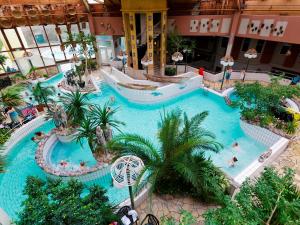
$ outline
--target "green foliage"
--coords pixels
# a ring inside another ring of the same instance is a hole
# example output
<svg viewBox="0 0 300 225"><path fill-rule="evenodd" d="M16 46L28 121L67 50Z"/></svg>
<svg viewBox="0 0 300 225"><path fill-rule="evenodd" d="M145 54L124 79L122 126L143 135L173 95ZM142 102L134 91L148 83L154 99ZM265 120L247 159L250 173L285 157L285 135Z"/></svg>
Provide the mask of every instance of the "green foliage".
<svg viewBox="0 0 300 225"><path fill-rule="evenodd" d="M25 86L22 84L18 84L16 85L10 86L0 91L0 103L5 107L12 106L10 107L15 107L21 105L23 101L22 97L20 93L25 89Z"/></svg>
<svg viewBox="0 0 300 225"><path fill-rule="evenodd" d="M168 47L168 53L171 55L176 52L182 50L184 46L184 41L183 37L179 35L177 31L174 31L168 35L168 39L167 44L168 44L167 49Z"/></svg>
<svg viewBox="0 0 300 225"><path fill-rule="evenodd" d="M179 223L176 223L176 220L172 217L165 217L165 216L161 218L161 221L162 225L195 225L196 223L197 222L195 217L189 212L185 210L181 210L180 214L180 216L181 214Z"/></svg>
<svg viewBox="0 0 300 225"><path fill-rule="evenodd" d="M61 97L61 101L64 105L67 115L72 125L76 126L80 126L81 122L85 119L85 117L87 110L88 102L88 98L86 93L81 93L77 90L76 92L66 93L62 96Z"/></svg>
<svg viewBox="0 0 300 225"><path fill-rule="evenodd" d="M296 132L298 125L298 123L294 121L291 121L287 122L284 128L287 133L290 134L294 134Z"/></svg>
<svg viewBox="0 0 300 225"><path fill-rule="evenodd" d="M99 186L92 186L85 189L84 185L78 181L72 180L67 183L65 183L60 180L48 180L47 182L35 177L28 177L24 191L23 191L27 198L23 203L24 208L19 215L19 220L15 223L18 225L38 224L67 225L71 224L74 225L106 225L113 221L116 221L116 217L113 213L113 207L109 204L108 199L105 195L105 191Z"/></svg>
<svg viewBox="0 0 300 225"><path fill-rule="evenodd" d="M17 73L13 75L12 78L12 79L17 80L26 80L26 76L25 76L21 73Z"/></svg>
<svg viewBox="0 0 300 225"><path fill-rule="evenodd" d="M2 68L1 68L5 73L6 71L4 67L5 63L8 58L4 55L0 55L0 64Z"/></svg>
<svg viewBox="0 0 300 225"><path fill-rule="evenodd" d="M11 135L9 131L9 129L5 128L1 128L0 131L0 146L4 144L5 144L5 142L9 139Z"/></svg>
<svg viewBox="0 0 300 225"><path fill-rule="evenodd" d="M40 104L45 104L49 112L50 110L49 104L48 106L49 101L53 101L52 97L55 95L55 88L52 86L43 86L41 82L38 82L32 89L32 93L36 101Z"/></svg>
<svg viewBox="0 0 300 225"><path fill-rule="evenodd" d="M280 112L285 111L282 107L282 103L285 98L292 98L296 96L300 96L300 88L297 86L288 86L280 84L278 78L273 78L271 82L268 86L264 86L257 82L249 84L247 83L237 83L235 87L236 90L237 100L233 102L233 105L238 106L241 110L241 114L243 118L249 121L259 122L261 126L266 126L272 123L276 122L276 112Z"/></svg>
<svg viewBox="0 0 300 225"><path fill-rule="evenodd" d="M107 101L102 107L98 105L93 106L93 111L92 109L89 116L93 122L97 126L99 126L104 130L109 126L114 128L119 131L120 131L119 127L121 126L119 125L125 125L125 123L121 121L114 119L114 116L117 111L118 111L118 107L113 109L109 106L111 102Z"/></svg>
<svg viewBox="0 0 300 225"><path fill-rule="evenodd" d="M0 145L0 174L5 172L5 168L6 164L5 156L3 154L3 147L4 146Z"/></svg>
<svg viewBox="0 0 300 225"><path fill-rule="evenodd" d="M165 70L165 75L170 76L174 76L176 73L176 68L168 67L166 67Z"/></svg>
<svg viewBox="0 0 300 225"><path fill-rule="evenodd" d="M85 118L81 123L81 124L77 131L78 131L77 136L76 134L76 139L78 142L82 142L83 139L87 139L88 141L89 146L92 152L95 152L97 146L96 145L96 137L95 132L96 128L95 123L92 122L90 118Z"/></svg>
<svg viewBox="0 0 300 225"><path fill-rule="evenodd" d="M244 182L239 192L232 201L228 196L224 200L224 206L221 208L209 210L205 213L205 224L210 225L219 225L223 224L240 225L240 224L251 225L263 224L270 225L289 225L300 224L300 195L294 183L293 184L294 172L290 169L286 169L283 175L278 174L273 168L266 168L260 177L256 181L255 183L248 181Z"/></svg>
<svg viewBox="0 0 300 225"><path fill-rule="evenodd" d="M155 145L148 140L137 134L121 134L115 137L109 144L109 148L115 150L119 156L126 155L135 155L141 158L145 164L145 168L142 174L147 174L148 181L152 184L152 191L162 194L185 194L196 197L209 201L217 199L226 189L227 182L222 172L212 164L211 160L204 158L204 151L209 151L218 152L222 147L219 143L215 141L215 136L210 132L201 127L201 124L208 114L206 111L198 114L190 119L179 110L174 110L168 113L164 113L161 117L161 120L159 124L158 137L160 144L158 150Z"/></svg>
<svg viewBox="0 0 300 225"><path fill-rule="evenodd" d="M84 139L86 138L88 140L89 146L93 153L101 149L97 144L96 137L95 132L96 134L96 126L100 126L103 131L109 128L108 127L108 126L112 127L119 131L120 131L119 127L121 126L119 125L125 125L125 123L115 119L114 118L115 113L118 111L118 108L112 109L109 105L110 102L106 102L102 107L98 105L94 105L92 106L92 110L87 114L85 119L81 122L81 125L79 129L78 128L78 133L76 139L80 142Z"/></svg>

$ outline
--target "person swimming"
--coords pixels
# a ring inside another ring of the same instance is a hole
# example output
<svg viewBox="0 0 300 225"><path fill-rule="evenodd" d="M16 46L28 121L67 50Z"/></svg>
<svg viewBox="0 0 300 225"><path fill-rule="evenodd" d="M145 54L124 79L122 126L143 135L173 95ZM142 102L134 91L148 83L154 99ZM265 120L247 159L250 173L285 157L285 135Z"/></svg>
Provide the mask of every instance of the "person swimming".
<svg viewBox="0 0 300 225"><path fill-rule="evenodd" d="M230 167L234 167L235 165L238 161L237 157L235 156L233 156L229 163Z"/></svg>
<svg viewBox="0 0 300 225"><path fill-rule="evenodd" d="M45 136L46 135L42 132L38 131L39 132L35 132L35 138L38 140L40 140L44 138Z"/></svg>
<svg viewBox="0 0 300 225"><path fill-rule="evenodd" d="M232 146L234 150L239 151L240 149L238 142L234 142Z"/></svg>

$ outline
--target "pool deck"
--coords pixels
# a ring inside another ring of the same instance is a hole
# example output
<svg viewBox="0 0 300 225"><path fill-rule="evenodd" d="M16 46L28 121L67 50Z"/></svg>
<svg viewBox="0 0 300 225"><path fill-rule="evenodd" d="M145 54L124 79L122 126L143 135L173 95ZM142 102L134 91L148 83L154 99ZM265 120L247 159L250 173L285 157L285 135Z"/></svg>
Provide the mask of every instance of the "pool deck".
<svg viewBox="0 0 300 225"><path fill-rule="evenodd" d="M150 213L156 216L160 221L163 216L169 217L173 217L178 223L180 218L180 210L186 210L192 213L192 214L196 219L198 223L195 224L200 225L204 224L204 219L202 215L210 208L215 208L218 206L214 204L201 203L202 202L186 197L175 197L168 195L159 196L153 194L151 200L148 198L140 205L136 209L141 219L144 219L146 215Z"/></svg>
<svg viewBox="0 0 300 225"><path fill-rule="evenodd" d="M271 165L275 167L278 171L282 172L285 167L289 167L295 170L295 183L298 187L300 190L300 129L299 127L295 135L295 139L290 141L290 143L286 149L278 158L273 161Z"/></svg>

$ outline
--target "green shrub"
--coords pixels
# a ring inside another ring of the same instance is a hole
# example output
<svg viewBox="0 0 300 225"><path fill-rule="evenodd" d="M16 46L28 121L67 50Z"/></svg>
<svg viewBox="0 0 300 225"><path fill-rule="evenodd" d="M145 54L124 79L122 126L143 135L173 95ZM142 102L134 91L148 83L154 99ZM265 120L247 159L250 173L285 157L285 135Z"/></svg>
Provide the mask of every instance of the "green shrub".
<svg viewBox="0 0 300 225"><path fill-rule="evenodd" d="M185 210L181 210L180 215L180 219L178 223L176 221L173 217L169 217L163 216L161 219L161 221L162 225L193 225L197 223L196 219L190 212Z"/></svg>
<svg viewBox="0 0 300 225"><path fill-rule="evenodd" d="M9 139L11 135L9 131L9 129L5 128L1 128L0 131L0 145L6 144L4 143Z"/></svg>
<svg viewBox="0 0 300 225"><path fill-rule="evenodd" d="M253 181L247 180L242 185L239 192L235 195L233 200L230 196L225 196L223 206L219 208L208 210L204 215L206 225L239 225L243 224L248 225L293 225L300 224L300 195L296 185L294 183L294 178L295 172L290 169L286 169L283 174L279 173L273 168L266 168L260 177Z"/></svg>
<svg viewBox="0 0 300 225"><path fill-rule="evenodd" d="M259 120L260 126L265 127L272 123L274 121L273 116L264 114L262 114L261 116L260 114Z"/></svg>
<svg viewBox="0 0 300 225"><path fill-rule="evenodd" d="M176 73L176 68L168 67L166 67L165 70L165 75L170 76L174 76Z"/></svg>
<svg viewBox="0 0 300 225"><path fill-rule="evenodd" d="M61 180L52 180L44 181L36 177L29 176L31 177L27 177L26 185L23 192L27 197L23 202L23 207L16 222L17 225L41 224L64 225L70 224L95 225L108 225L113 221L117 221L117 218L114 214L114 209L108 201L108 198L105 194L105 190L96 185L86 188L82 183L76 180L71 180L66 183Z"/></svg>
<svg viewBox="0 0 300 225"><path fill-rule="evenodd" d="M298 126L297 122L293 121L290 121L286 123L284 127L284 130L289 134L294 134L296 131Z"/></svg>
<svg viewBox="0 0 300 225"><path fill-rule="evenodd" d="M244 119L248 121L253 121L256 117L257 116L256 112L255 112L251 110L243 110L245 111L241 111L241 114Z"/></svg>

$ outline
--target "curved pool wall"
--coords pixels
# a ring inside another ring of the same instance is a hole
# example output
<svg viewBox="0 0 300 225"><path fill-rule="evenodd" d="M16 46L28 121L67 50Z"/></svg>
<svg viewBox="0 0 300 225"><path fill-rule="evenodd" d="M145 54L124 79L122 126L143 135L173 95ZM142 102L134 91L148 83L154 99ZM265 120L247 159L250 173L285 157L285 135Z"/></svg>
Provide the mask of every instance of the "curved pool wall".
<svg viewBox="0 0 300 225"><path fill-rule="evenodd" d="M162 85L162 83L155 82L147 80L136 80L132 78L118 70L112 67L111 73L108 72L102 69L101 72L103 75L105 81L116 91L121 95L130 101L143 104L156 103L162 102L181 95L203 87L202 77L192 72L187 72L176 77L188 78L184 82L178 83L173 83L165 85ZM121 83L125 84L130 83L146 85L157 85L158 87L154 90L139 90L127 88L117 84Z"/></svg>
<svg viewBox="0 0 300 225"><path fill-rule="evenodd" d="M211 153L207 153L207 157L211 157L215 164L218 166L232 178L237 177L241 171L245 170L252 162L256 161L259 155L271 146L266 145L245 134L240 125L239 118L240 116L238 110L233 109L225 104L223 97L212 93L210 89L199 89L157 104L142 104L133 103L122 96L107 84L103 83L100 86L101 92L96 94L90 94L90 101L96 104L104 104L111 96L115 96L116 101L113 106L120 107L120 111L116 114L116 119L125 121L128 125L124 129L133 133L139 133L148 138L157 145L157 122L160 118L160 113L163 108L168 111L179 107L189 115L187 116L192 116L204 110L209 110L209 115L202 126L215 133L218 140L224 145L224 149L218 154ZM17 218L17 213L20 209L20 204L25 198L22 193L27 175L37 175L42 178L46 177L44 172L37 165L34 159L35 151L38 145L30 140L35 131L41 130L48 133L54 126L51 122L42 123L39 118L30 122L33 126L28 126L28 130L20 128L17 132L25 134L25 136L19 135L18 138L19 142L12 143L10 139L8 159L9 163L7 169L7 173L0 175L0 208L3 208L11 218ZM100 179L86 182L87 186L96 183L106 188L110 200L116 203L128 198L128 191L123 189L116 189L112 187L111 176L108 174ZM237 155L239 159L239 163L233 168L229 168L228 162L233 155ZM234 141L239 141L241 149L239 152L233 150L231 146ZM39 122L41 126L33 125L35 121Z"/></svg>
<svg viewBox="0 0 300 225"><path fill-rule="evenodd" d="M54 175L51 178L55 177L60 178L75 178L81 181L88 182L86 181L94 180L108 173L107 168L109 164L98 163L95 159L92 153L87 144L81 147L74 141L67 143L61 143L58 138L55 132L51 132L50 135L40 142L39 142L35 157L37 164L44 170L47 175ZM59 163L63 160L67 162L68 166L64 168L60 167ZM86 164L85 168L80 167L80 161L84 161ZM61 147L56 147L59 145Z"/></svg>

